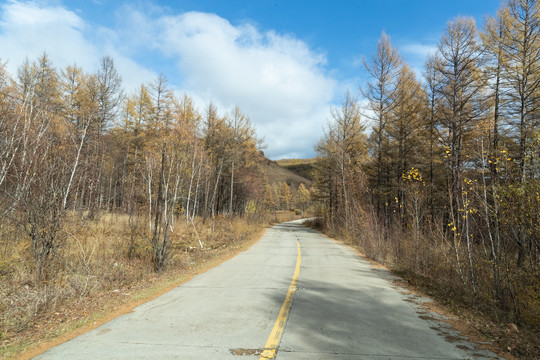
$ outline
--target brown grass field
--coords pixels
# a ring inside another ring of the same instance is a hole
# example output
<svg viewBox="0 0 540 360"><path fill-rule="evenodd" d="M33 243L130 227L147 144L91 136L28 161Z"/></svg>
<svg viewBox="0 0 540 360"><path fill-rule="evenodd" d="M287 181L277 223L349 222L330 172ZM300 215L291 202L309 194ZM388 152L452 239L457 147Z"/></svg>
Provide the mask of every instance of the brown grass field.
<svg viewBox="0 0 540 360"><path fill-rule="evenodd" d="M195 225L205 249L200 248L192 224L178 219L172 228L168 260L164 271L155 273L152 266L150 246L140 233L135 233L133 224L125 214L105 214L94 220L88 222L81 228L73 228L73 233L67 237L48 268L46 280L36 280L30 244L23 234L18 234L11 229L2 228L0 239L4 239L0 246L0 359L30 358L50 347L70 339L132 309L137 306L187 281L193 276L219 264L245 249L258 240L270 223L296 219L295 213L282 211L250 218L230 218L220 217L203 223L202 219L195 219ZM147 224L137 224L141 229Z"/></svg>

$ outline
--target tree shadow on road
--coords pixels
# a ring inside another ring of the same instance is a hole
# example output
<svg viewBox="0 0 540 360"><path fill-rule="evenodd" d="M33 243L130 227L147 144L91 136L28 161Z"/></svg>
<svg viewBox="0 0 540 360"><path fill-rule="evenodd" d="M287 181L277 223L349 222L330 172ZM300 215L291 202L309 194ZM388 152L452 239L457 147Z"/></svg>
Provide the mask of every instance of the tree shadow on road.
<svg viewBox="0 0 540 360"><path fill-rule="evenodd" d="M421 359L460 359L480 356L484 358L495 358L494 354L478 349L463 338L446 323L440 321L440 316L426 313L419 303L411 300L413 296L397 290L391 281L394 277L387 272L373 271L372 267L364 264L346 272L343 281L331 281L332 276L318 278L314 275L327 271L337 271L332 267L317 269L313 262L305 266L303 262L297 289L292 307L279 348L277 359L300 359L304 358L337 359L404 359L408 358ZM296 232L299 239L319 232L296 224L285 223L277 225L282 229ZM283 301L284 295L276 294L273 300L278 304ZM331 247L332 253L328 256L340 256L339 251ZM362 260L343 257L344 262ZM306 246L305 254L310 252L309 246ZM374 281L368 280L374 277L378 278Z"/></svg>

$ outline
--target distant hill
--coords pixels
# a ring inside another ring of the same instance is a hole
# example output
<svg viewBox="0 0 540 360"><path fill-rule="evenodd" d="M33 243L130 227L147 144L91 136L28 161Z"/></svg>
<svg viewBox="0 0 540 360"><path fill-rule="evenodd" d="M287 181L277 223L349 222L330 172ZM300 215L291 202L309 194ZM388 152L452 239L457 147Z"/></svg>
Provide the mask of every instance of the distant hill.
<svg viewBox="0 0 540 360"><path fill-rule="evenodd" d="M313 181L314 177L313 170L314 172L314 166L317 160L314 158L312 159L288 159L278 160L277 164L290 171L298 175L311 181Z"/></svg>
<svg viewBox="0 0 540 360"><path fill-rule="evenodd" d="M296 188L302 183L308 188L311 186L312 180L301 175L291 170L280 165L281 160L277 162L265 158L264 168L265 174L270 184L280 183L285 182L290 186Z"/></svg>

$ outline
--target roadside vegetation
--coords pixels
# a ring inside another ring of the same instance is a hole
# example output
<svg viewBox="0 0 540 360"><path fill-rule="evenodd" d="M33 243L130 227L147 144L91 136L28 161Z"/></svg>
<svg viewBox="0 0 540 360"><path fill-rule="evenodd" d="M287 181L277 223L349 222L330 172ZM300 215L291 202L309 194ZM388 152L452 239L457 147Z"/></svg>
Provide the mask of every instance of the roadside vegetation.
<svg viewBox="0 0 540 360"><path fill-rule="evenodd" d="M457 309L469 309L492 320L492 324L480 330L485 334L491 336L516 357L535 358L539 357L540 300L540 3L532 0L508 0L494 18L488 19L484 29L478 30L472 18L460 17L449 22L434 54L427 59L421 81L403 60L384 32L374 54L363 62L370 81L361 91L362 103L348 92L341 107L333 110L331 122L317 147L318 155L314 184L322 225L327 231L356 245L368 256L390 267L413 283L436 294L446 303Z"/></svg>
<svg viewBox="0 0 540 360"><path fill-rule="evenodd" d="M9 74L0 60L0 357L16 356L23 349L87 323L114 310L115 305L146 297L146 288L161 289L181 281L205 266L237 252L258 237L266 224L298 217L308 208L310 196L308 181L293 183L287 179L298 176L283 169L283 174L273 177L249 119L238 107L223 115L210 103L200 114L189 96L176 96L169 87L165 76L160 76L131 94L125 94L112 57L103 57L97 73L86 73L75 65L57 70L45 53L37 59L23 63L15 75Z"/></svg>
<svg viewBox="0 0 540 360"><path fill-rule="evenodd" d="M435 54L426 59L422 79L405 63L384 32L373 55L363 63L370 79L358 98L347 92L340 107L332 110L330 124L317 147L317 161L291 160L279 163L302 176L291 172L266 159L249 118L239 107L222 114L211 102L200 112L188 95L175 95L163 74L130 94L125 93L111 57L103 57L96 73L86 73L76 65L57 70L46 54L20 65L17 75L8 73L0 60L0 358L14 357L38 343L108 317L121 305L144 300L249 246L269 223L309 216L315 209L321 229L361 249L367 256L387 266L456 311L489 319L474 326L518 358L537 358L540 353L540 63L540 3L535 0L508 0L480 31L472 18L457 18L448 23Z"/></svg>
<svg viewBox="0 0 540 360"><path fill-rule="evenodd" d="M245 250L259 238L266 229L266 224L291 220L299 218L292 211L277 211L256 219L218 217L215 222L203 224L201 219L195 220L196 234L192 224L177 221L170 233L170 253L166 266L159 272L154 271L152 263L152 252L148 243L141 239L132 242L129 218L124 214L104 215L98 219L90 221L67 242L55 257L55 263L50 266L57 272L46 283L36 284L32 264L33 260L25 247L13 251L15 260L12 264L12 275L0 284L1 302L2 343L0 358L30 358L52 345L57 344L85 331L94 328L104 322L129 311L138 304L147 301L188 280L192 276L218 264L239 252ZM199 247L198 238L205 248Z"/></svg>

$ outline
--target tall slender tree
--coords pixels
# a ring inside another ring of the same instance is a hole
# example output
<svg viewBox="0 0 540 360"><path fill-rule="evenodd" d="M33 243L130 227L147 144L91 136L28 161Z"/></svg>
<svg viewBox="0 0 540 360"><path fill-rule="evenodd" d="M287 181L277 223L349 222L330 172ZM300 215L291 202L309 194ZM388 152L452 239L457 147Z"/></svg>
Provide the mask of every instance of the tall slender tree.
<svg viewBox="0 0 540 360"><path fill-rule="evenodd" d="M382 209L382 203L386 200L388 189L383 189L389 186L383 184L384 176L389 177L385 172L384 168L383 159L388 150L386 145L387 141L386 127L395 104L394 102L401 64L401 59L396 48L392 47L390 37L383 32L377 46L377 50L369 62L364 59L364 66L371 78L371 80L362 92L368 101L368 107L365 113L367 118L373 122L372 135L375 138L374 143L375 148L373 149L376 172L375 195L375 201L379 213Z"/></svg>
<svg viewBox="0 0 540 360"><path fill-rule="evenodd" d="M321 158L316 182L320 199L326 197L326 202L329 206L328 210L329 222L350 227L353 212L358 203L358 181L361 176L361 166L367 157L365 127L361 117L358 102L347 92L341 108L331 110L333 121L329 126L322 140L317 144L316 149Z"/></svg>
<svg viewBox="0 0 540 360"><path fill-rule="evenodd" d="M403 65L400 70L397 84L393 99L394 105L392 110L390 119L387 125L387 133L391 140L391 149L389 149L394 156L393 175L393 179L397 186L396 198L399 205L399 211L402 221L406 221L405 214L406 210L405 201L405 190L403 184L404 180L403 176L410 166L419 166L423 145L419 138L424 134L421 133L422 123L425 113L425 94L414 73L407 65Z"/></svg>
<svg viewBox="0 0 540 360"><path fill-rule="evenodd" d="M540 100L540 2L533 0L509 0L506 6L498 13L498 20L500 32L500 48L504 82L508 90L507 94L509 98L508 109L512 118L511 122L517 129L518 150L516 157L520 170L521 183L525 182L527 177L533 177L532 169L537 152L533 145L536 134L534 130L539 126Z"/></svg>

